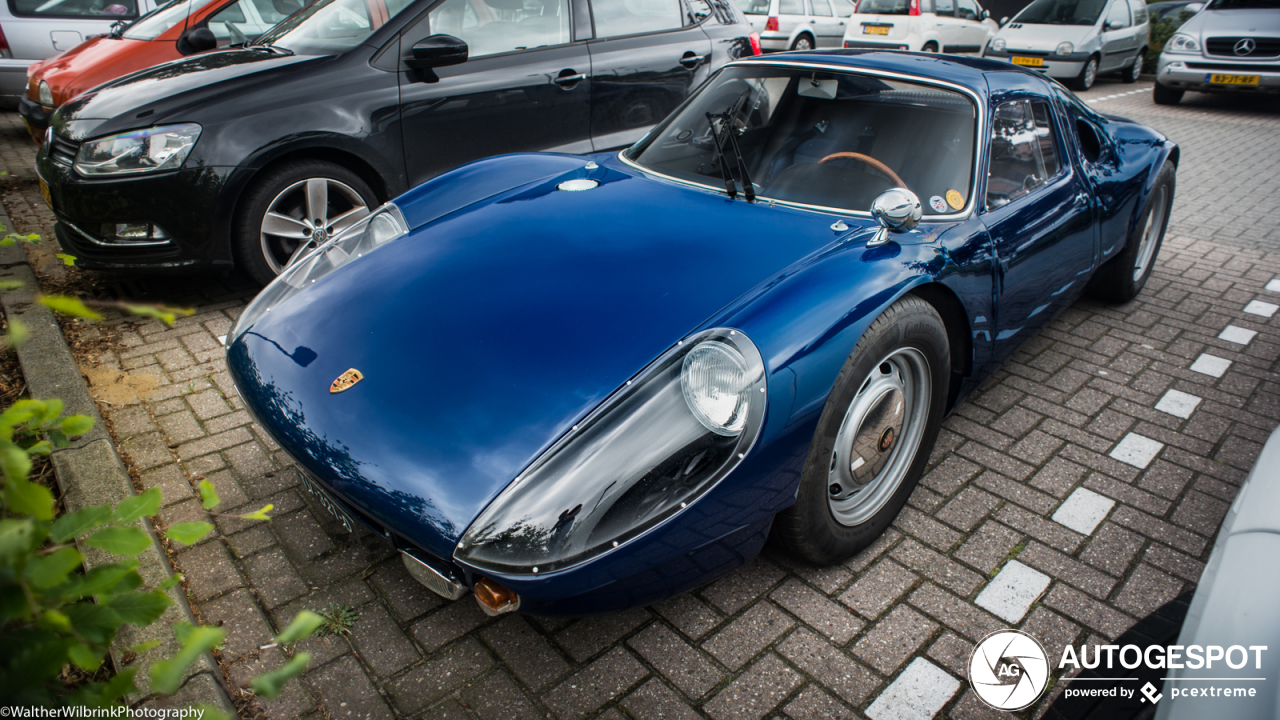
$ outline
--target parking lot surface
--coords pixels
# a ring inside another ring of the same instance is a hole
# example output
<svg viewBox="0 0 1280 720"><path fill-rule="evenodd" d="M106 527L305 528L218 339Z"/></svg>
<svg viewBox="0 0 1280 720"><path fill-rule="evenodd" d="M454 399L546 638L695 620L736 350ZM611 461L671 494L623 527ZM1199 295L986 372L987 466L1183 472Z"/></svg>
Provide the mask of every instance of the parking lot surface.
<svg viewBox="0 0 1280 720"><path fill-rule="evenodd" d="M1280 415L1280 316L1280 217L1272 205L1280 195L1280 101L1189 96L1180 107L1155 107L1148 85L1104 81L1083 96L1095 109L1152 124L1183 146L1174 213L1155 273L1137 301L1118 307L1082 299L1051 323L947 420L926 474L892 529L866 551L839 566L805 567L772 548L749 566L686 594L644 609L578 620L485 616L470 597L449 604L416 584L377 537L348 535L302 490L297 470L242 409L225 369L220 340L254 290L233 276L163 279L98 277L95 293L196 305L198 313L170 327L123 318L86 334L93 351L82 368L124 455L143 486L163 488L165 524L200 515L193 484L205 477L216 486L228 511L274 503L273 522L255 524L219 517L217 535L174 556L200 618L229 632L220 654L230 685L285 661L279 648L260 649L300 609L323 611L345 604L359 617L343 632L309 640L312 668L276 702L258 701L258 710L277 718L698 718L1007 717L983 705L968 686L966 666L974 644L995 630L1016 627L1038 638L1055 661L1065 645L1113 639L1150 612L1196 584L1226 509ZM51 216L40 200L30 164L34 151L13 113L0 114L0 157L5 205L20 230L52 237ZM1039 716L1066 684L1060 681L1024 715Z"/></svg>

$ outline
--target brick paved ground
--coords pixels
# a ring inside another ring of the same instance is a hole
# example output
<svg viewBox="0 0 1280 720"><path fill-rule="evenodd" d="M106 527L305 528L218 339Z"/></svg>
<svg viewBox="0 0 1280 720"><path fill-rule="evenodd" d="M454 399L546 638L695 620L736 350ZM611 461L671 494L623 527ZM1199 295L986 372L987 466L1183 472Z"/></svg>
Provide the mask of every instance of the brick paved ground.
<svg viewBox="0 0 1280 720"><path fill-rule="evenodd" d="M997 628L1019 627L1040 639L1054 658L1065 644L1114 638L1146 613L1195 585L1228 505L1280 414L1276 364L1280 348L1279 293L1266 290L1280 272L1280 223L1272 207L1280 192L1275 149L1280 146L1280 102L1191 97L1179 108L1156 108L1141 87L1105 82L1086 96L1101 111L1126 115L1162 128L1183 146L1176 210L1155 274L1138 301L1117 308L1082 300L1056 320L947 421L928 472L895 525L875 546L840 566L808 569L771 550L751 565L692 592L641 610L575 621L483 616L470 598L448 604L416 585L378 539L343 535L299 489L297 473L241 408L227 379L219 343L248 294L245 285L226 279L126 282L126 291L199 303L200 313L167 330L154 323L122 322L118 346L87 370L121 447L145 484L164 488L166 523L196 515L193 481L212 480L229 508L274 502L276 519L266 526L219 519L219 535L176 555L199 614L230 632L221 654L232 682L284 661L279 649L258 649L297 611L347 603L360 613L349 635L309 640L313 669L278 702L263 706L272 717L387 718L808 718L938 716L995 717L968 690L964 666L975 641ZM27 170L30 154L10 114L0 116L0 161L16 176L3 199L23 232L51 230ZM1041 713L1053 692L1028 713Z"/></svg>

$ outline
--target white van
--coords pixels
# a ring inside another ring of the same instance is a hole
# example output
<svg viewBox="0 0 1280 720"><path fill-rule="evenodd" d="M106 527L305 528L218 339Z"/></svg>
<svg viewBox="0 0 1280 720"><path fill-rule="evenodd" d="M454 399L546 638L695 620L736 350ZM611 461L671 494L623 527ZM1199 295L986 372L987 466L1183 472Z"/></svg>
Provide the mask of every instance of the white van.
<svg viewBox="0 0 1280 720"><path fill-rule="evenodd" d="M1073 83L1078 90L1091 88L1099 73L1118 72L1125 82L1137 82L1148 47L1148 12L1144 0L1035 0L998 31L985 50L984 57L1004 60L1037 70L1062 81Z"/></svg>
<svg viewBox="0 0 1280 720"><path fill-rule="evenodd" d="M955 53L980 53L1000 27L976 0L860 0L856 11L850 18L843 42L844 48L866 48Z"/></svg>

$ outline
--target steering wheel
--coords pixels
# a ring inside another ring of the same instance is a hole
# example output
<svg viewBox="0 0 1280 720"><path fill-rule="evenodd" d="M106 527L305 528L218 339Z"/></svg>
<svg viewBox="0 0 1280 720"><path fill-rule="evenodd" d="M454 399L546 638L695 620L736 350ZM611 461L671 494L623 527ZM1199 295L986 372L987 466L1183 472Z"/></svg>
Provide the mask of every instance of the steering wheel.
<svg viewBox="0 0 1280 720"><path fill-rule="evenodd" d="M896 187L909 189L904 181L890 168L882 162L865 154L854 152L838 152L825 156L817 164L825 164L834 160L849 159L860 161L883 175L894 183Z"/></svg>

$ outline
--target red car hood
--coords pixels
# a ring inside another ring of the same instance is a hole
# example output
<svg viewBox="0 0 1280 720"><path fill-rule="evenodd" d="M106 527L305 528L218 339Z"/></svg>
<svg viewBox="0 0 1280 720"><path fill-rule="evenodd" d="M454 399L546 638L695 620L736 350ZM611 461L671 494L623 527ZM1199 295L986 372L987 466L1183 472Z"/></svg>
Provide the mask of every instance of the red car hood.
<svg viewBox="0 0 1280 720"><path fill-rule="evenodd" d="M164 61L180 57L173 42L119 39L98 35L59 55L34 64L28 72L29 78L48 82L51 88L55 105L61 105L74 96L105 82Z"/></svg>

